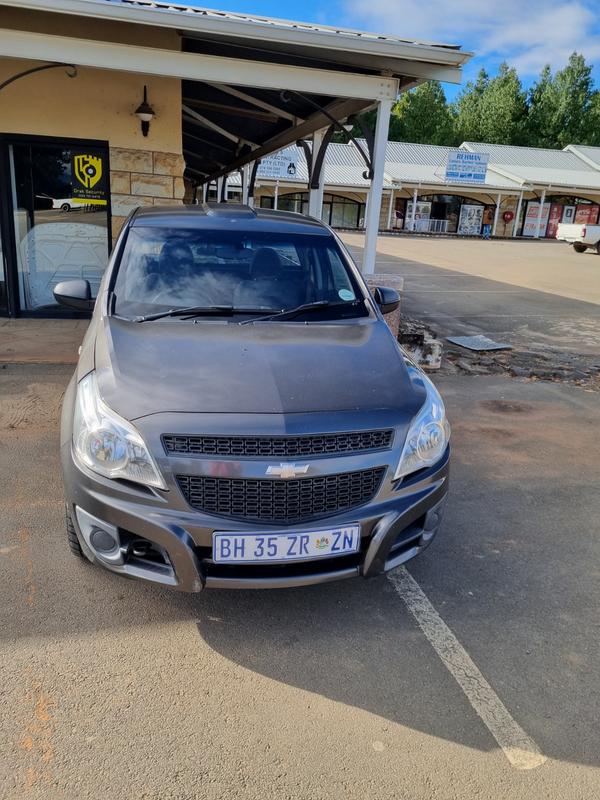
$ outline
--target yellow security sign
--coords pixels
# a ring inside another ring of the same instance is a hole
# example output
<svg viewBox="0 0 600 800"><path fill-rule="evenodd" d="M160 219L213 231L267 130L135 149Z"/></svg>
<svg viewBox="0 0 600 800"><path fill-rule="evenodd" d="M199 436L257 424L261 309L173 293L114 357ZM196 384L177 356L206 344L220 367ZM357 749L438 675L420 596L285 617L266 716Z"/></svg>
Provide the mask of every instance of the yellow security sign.
<svg viewBox="0 0 600 800"><path fill-rule="evenodd" d="M88 155L76 155L74 161L75 173L78 179L86 188L90 189L96 185L102 176L102 162L101 158Z"/></svg>
<svg viewBox="0 0 600 800"><path fill-rule="evenodd" d="M71 176L74 202L78 204L95 205L107 205L108 187L108 170L103 156L80 150L78 151L71 150Z"/></svg>

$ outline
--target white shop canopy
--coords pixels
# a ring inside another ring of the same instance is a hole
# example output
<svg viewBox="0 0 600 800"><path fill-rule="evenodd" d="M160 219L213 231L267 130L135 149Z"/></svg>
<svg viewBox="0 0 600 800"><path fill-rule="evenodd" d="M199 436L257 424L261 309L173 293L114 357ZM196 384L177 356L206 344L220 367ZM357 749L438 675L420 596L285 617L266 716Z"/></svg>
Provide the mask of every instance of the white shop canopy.
<svg viewBox="0 0 600 800"><path fill-rule="evenodd" d="M431 79L460 84L461 69L473 54L461 51L460 46L416 41L412 39L164 3L133 0L1 0L2 6L96 20L108 20L175 30L180 40L180 51L133 45L98 38L88 39L4 28L0 40L0 55L182 79L182 142L188 178L200 185L222 177L313 134L315 156L321 141L329 138L318 133L372 108L379 108L377 129L364 166L372 187L366 228L365 270L373 271L383 179L385 152L390 109L399 94ZM316 156L312 168L311 196L318 197L320 175Z"/></svg>

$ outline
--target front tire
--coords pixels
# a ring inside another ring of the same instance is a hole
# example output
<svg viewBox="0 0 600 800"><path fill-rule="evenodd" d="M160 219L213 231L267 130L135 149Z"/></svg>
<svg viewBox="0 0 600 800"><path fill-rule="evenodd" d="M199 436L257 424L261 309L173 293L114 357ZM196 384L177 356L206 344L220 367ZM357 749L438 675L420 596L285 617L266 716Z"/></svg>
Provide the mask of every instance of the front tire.
<svg viewBox="0 0 600 800"><path fill-rule="evenodd" d="M573 250L577 253L583 253L585 252L587 248L585 245L579 244L573 244Z"/></svg>

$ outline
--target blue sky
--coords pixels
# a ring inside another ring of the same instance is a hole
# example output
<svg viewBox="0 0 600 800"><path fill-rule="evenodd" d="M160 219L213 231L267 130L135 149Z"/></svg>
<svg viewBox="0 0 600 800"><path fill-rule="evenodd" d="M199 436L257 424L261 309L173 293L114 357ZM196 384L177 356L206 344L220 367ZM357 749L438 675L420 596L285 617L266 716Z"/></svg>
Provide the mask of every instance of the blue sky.
<svg viewBox="0 0 600 800"><path fill-rule="evenodd" d="M464 81L474 78L481 67L494 75L503 59L516 68L524 86L530 86L546 62L550 64L553 72L563 68L573 50L585 55L586 63L595 65L593 73L596 88L600 88L600 0L469 0L327 0L305 0L301 3L284 3L279 0L223 0L217 5L195 0L183 0L190 5L381 32L431 41L461 44L464 50L473 51L475 55L464 69ZM444 91L452 99L460 88L445 84Z"/></svg>

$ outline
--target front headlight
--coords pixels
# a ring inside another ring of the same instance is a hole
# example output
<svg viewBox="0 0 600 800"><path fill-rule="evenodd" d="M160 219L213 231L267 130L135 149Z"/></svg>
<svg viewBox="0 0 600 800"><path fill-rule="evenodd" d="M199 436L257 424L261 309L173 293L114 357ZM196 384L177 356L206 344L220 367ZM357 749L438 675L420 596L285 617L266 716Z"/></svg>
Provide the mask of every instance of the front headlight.
<svg viewBox="0 0 600 800"><path fill-rule="evenodd" d="M429 378L412 366L407 365L412 378L414 373L423 383L427 392L425 403L409 429L399 463L394 478L395 480L423 468L433 465L441 458L445 451L450 438L450 427L446 418L444 404L437 390Z"/></svg>
<svg viewBox="0 0 600 800"><path fill-rule="evenodd" d="M76 454L81 463L90 469L109 478L123 478L163 489L167 488L145 442L135 427L107 406L100 397L95 372L91 372L80 381L77 388L73 430L73 441Z"/></svg>

